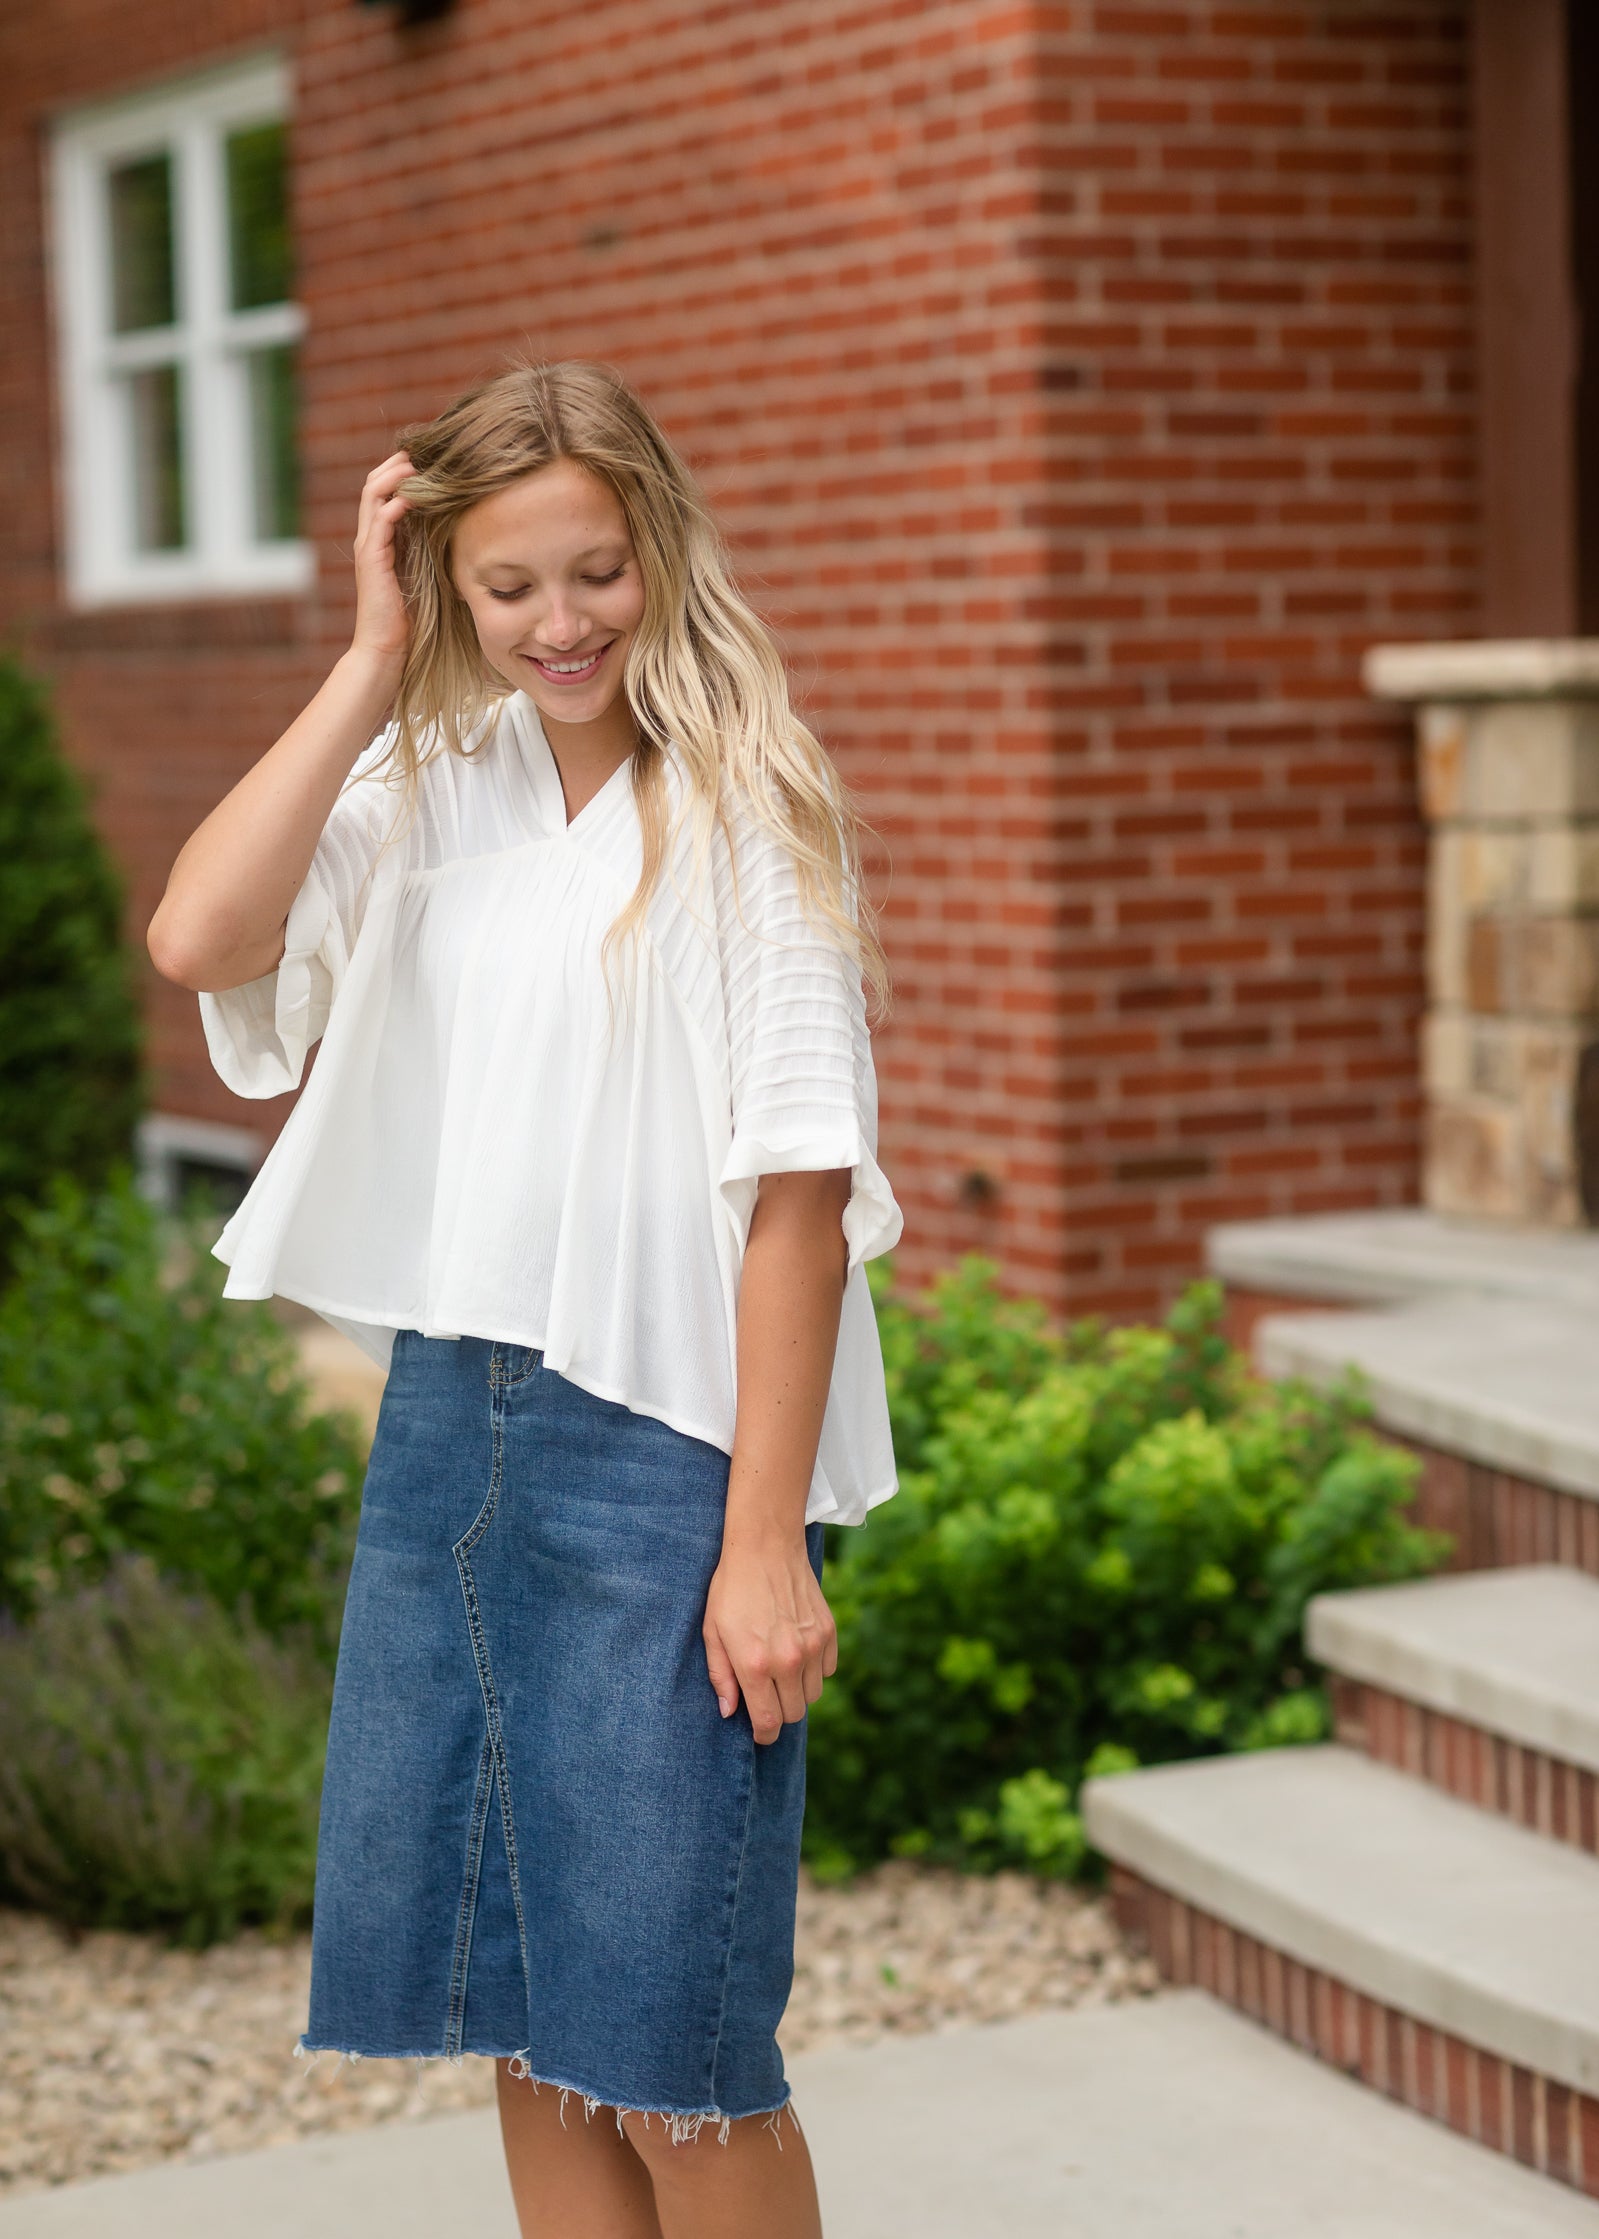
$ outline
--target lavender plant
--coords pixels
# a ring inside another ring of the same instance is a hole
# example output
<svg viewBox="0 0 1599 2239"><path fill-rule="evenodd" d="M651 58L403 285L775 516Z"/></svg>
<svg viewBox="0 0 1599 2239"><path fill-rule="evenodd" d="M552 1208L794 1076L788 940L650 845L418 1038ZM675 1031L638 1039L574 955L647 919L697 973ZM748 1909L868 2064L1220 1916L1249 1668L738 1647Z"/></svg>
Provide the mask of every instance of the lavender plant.
<svg viewBox="0 0 1599 2239"><path fill-rule="evenodd" d="M330 1683L325 1661L309 1641L273 1641L256 1625L161 1577L147 1558L123 1557L98 1582L49 1600L26 1624L7 1623L0 1641L0 1893L80 1925L154 1929L195 1945L210 1942L252 1922L285 1929L310 1915L317 1814Z"/></svg>

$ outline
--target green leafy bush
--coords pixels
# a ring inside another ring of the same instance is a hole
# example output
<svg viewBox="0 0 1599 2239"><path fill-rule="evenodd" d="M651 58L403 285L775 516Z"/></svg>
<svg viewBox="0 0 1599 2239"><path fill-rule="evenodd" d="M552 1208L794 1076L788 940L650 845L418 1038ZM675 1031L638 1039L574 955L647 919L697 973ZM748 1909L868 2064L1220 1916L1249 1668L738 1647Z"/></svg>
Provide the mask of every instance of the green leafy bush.
<svg viewBox="0 0 1599 2239"><path fill-rule="evenodd" d="M0 1630L0 1892L80 1925L156 1929L190 1943L205 1944L254 1921L284 1928L308 1918L313 1886L317 1815L330 1687L325 1659L310 1644L274 1644L254 1623L228 1615L205 1596L185 1596L140 1558L125 1558L99 1583L49 1602L28 1625Z"/></svg>
<svg viewBox="0 0 1599 2239"><path fill-rule="evenodd" d="M1300 1625L1314 1591L1413 1575L1441 1560L1445 1543L1404 1521L1415 1464L1365 1430L1358 1394L1259 1383L1222 1339L1218 1290L1196 1286L1161 1329L1082 1327L1056 1340L1038 1308L1001 1300L988 1265L973 1261L943 1280L920 1312L883 1293L878 1305L903 1490L860 1531L834 1532L827 1588L840 1631L840 1668L812 1713L807 1841L814 1866L841 1873L891 1852L1070 1874L1085 1857L1074 1795L1087 1771L1319 1737L1327 1728L1324 1696L1304 1659Z"/></svg>
<svg viewBox="0 0 1599 2239"><path fill-rule="evenodd" d="M96 1197L62 1180L22 1219L14 1279L0 1299L0 1606L22 1616L56 1592L95 1579L122 1552L147 1553L162 1571L207 1590L227 1610L246 1604L267 1630L312 1623L329 1642L337 1621L338 1582L350 1549L364 1465L355 1426L343 1417L311 1413L291 1338L266 1305L222 1300L223 1271L196 1234L175 1231L143 1201L125 1176Z"/></svg>
<svg viewBox="0 0 1599 2239"><path fill-rule="evenodd" d="M88 814L83 785L60 755L43 692L13 662L0 659L0 1043L0 1272L15 1240L15 1203L37 1199L48 1177L63 1172L95 1184L128 1155L141 1105L139 1020L121 930L122 887Z"/></svg>

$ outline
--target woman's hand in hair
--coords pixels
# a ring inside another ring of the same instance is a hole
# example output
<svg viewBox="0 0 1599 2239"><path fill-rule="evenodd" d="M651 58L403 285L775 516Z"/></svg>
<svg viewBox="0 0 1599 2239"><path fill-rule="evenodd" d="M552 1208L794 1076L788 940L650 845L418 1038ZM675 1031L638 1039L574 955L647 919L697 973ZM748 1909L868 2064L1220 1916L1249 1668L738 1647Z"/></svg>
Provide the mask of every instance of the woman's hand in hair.
<svg viewBox="0 0 1599 2239"><path fill-rule="evenodd" d="M409 502L398 494L399 485L415 471L406 452L397 451L370 472L363 487L354 550L358 610L351 650L398 667L407 652L410 636L410 617L396 571L395 541L397 525Z"/></svg>

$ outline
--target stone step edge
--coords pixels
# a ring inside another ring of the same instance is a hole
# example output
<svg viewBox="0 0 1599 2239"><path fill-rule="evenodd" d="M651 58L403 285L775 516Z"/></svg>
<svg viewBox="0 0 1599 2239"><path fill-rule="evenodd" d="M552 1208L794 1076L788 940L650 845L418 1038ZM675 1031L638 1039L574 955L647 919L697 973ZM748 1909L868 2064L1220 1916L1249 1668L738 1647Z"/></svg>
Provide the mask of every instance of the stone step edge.
<svg viewBox="0 0 1599 2239"><path fill-rule="evenodd" d="M1526 1829L1599 1857L1599 1772L1542 1752L1364 1680L1335 1672L1328 1675L1336 1739L1341 1744Z"/></svg>
<svg viewBox="0 0 1599 2239"><path fill-rule="evenodd" d="M1262 1374L1275 1380L1298 1379L1326 1389L1354 1370L1364 1384L1378 1425L1426 1447L1591 1502L1599 1502L1599 1424L1551 1422L1534 1409L1403 1363L1407 1330L1428 1324L1436 1331L1464 1315L1517 1310L1516 1302L1439 1298L1366 1310L1313 1309L1267 1314L1254 1328L1255 1361ZM1586 1360L1588 1325L1575 1311L1558 1316L1578 1339L1577 1359Z"/></svg>
<svg viewBox="0 0 1599 2239"><path fill-rule="evenodd" d="M1382 2002L1158 1887L1126 1866L1112 1867L1112 1902L1124 1931L1145 1937L1163 1977L1175 1985L1201 1988L1300 2049L1412 2109L1591 2197L1599 2198L1599 2098L1551 2079Z"/></svg>
<svg viewBox="0 0 1599 2239"><path fill-rule="evenodd" d="M1537 1564L1313 1596L1305 1613L1305 1641L1309 1655L1327 1670L1462 1726L1573 1768L1599 1774L1599 1652L1599 1582L1569 1566Z"/></svg>
<svg viewBox="0 0 1599 2239"><path fill-rule="evenodd" d="M1206 1270L1231 1290L1311 1304L1367 1306L1461 1293L1560 1304L1591 1313L1599 1309L1599 1233L1531 1230L1508 1223L1440 1215L1417 1205L1215 1223L1205 1237Z"/></svg>
<svg viewBox="0 0 1599 2239"><path fill-rule="evenodd" d="M1268 1827L1279 1811L1290 1851L1303 1834L1307 1805L1324 1786L1352 1846L1359 1846L1359 1826L1388 1807L1422 1820L1441 1854L1428 1886L1458 1887L1463 1842L1478 1854L1463 1879L1481 1881L1481 1851L1498 1847L1505 1855L1490 1865L1489 1881L1515 1887L1540 1839L1332 1742L1151 1767L1089 1781L1080 1798L1089 1842L1111 1862L1350 1987L1563 2085L1599 2092L1599 2016L1560 2011L1563 1983L1546 2009L1514 1983L1465 1968L1442 1947L1410 1949L1401 1928L1353 1911L1328 1906L1286 1873L1260 1870L1262 1798ZM1492 1923L1486 1920L1465 1939L1478 1954L1493 1952ZM1599 1937L1599 1870L1591 1884L1592 1934ZM1414 1864L1422 1848L1411 1831L1403 1836L1402 1853ZM1253 1823L1252 1850L1240 1856L1238 1830ZM1589 1860L1572 1861L1587 1899ZM1194 1825L1195 1794L1212 1799ZM1403 1919L1406 1891L1399 1885L1399 1915ZM1361 1888L1357 1861L1350 1886Z"/></svg>

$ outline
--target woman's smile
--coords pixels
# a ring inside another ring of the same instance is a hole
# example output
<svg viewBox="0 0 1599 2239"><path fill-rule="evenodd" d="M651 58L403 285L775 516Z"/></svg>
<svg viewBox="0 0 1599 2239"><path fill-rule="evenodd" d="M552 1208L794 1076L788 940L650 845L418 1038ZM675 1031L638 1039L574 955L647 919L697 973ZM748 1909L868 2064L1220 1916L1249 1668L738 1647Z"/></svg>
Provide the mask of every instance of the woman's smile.
<svg viewBox="0 0 1599 2239"><path fill-rule="evenodd" d="M616 641L614 639L586 653L547 657L530 653L523 656L547 681L559 687L581 684L595 676L605 656Z"/></svg>

